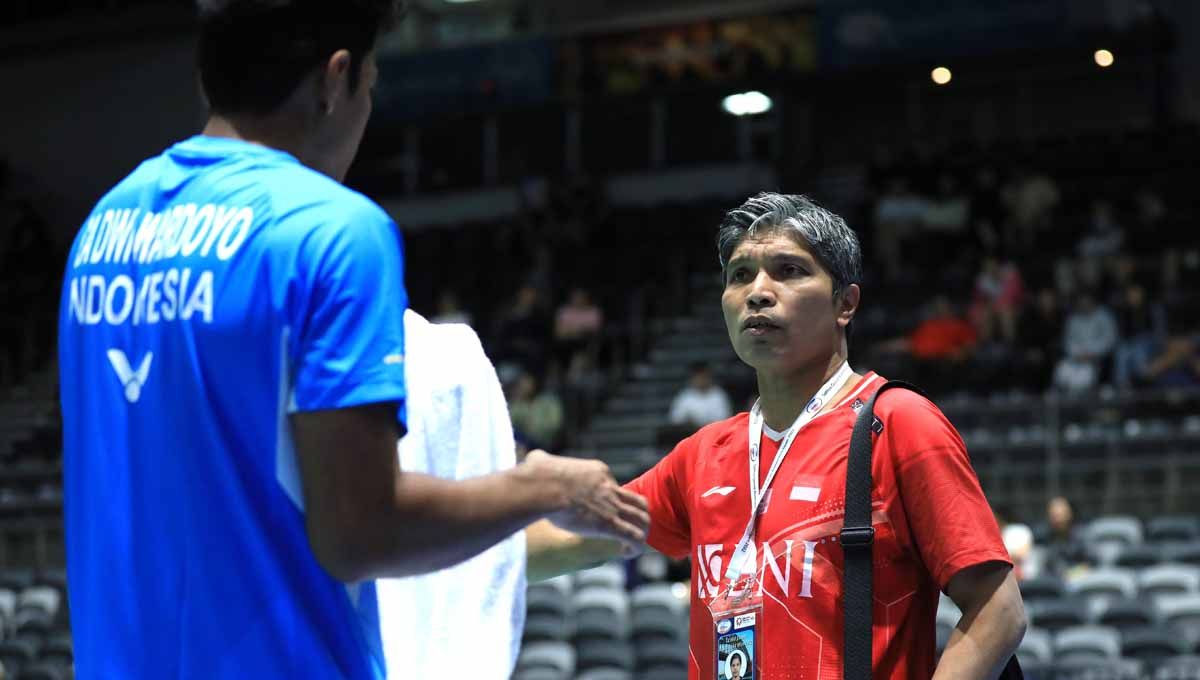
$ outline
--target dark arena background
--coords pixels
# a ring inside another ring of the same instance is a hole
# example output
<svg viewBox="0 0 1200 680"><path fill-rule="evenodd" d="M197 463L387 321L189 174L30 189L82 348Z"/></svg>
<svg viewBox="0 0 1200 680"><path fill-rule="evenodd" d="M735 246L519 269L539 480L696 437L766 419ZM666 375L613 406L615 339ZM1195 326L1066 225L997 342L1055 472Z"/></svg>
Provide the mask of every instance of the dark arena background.
<svg viewBox="0 0 1200 680"><path fill-rule="evenodd" d="M413 0L406 20L379 50L381 80L371 123L347 183L381 203L402 228L411 306L428 317L467 322L479 333L505 385L519 438L529 446L607 461L621 482L639 475L711 416L691 405L724 392L734 413L754 398L753 373L734 357L721 317L715 234L721 215L761 189L806 194L845 217L863 241L866 277L849 350L852 366L921 384L960 430L1016 564L1031 625L1018 653L1030 678L1200 678L1200 95L1200 4L1191 0L578 0ZM194 10L185 0L4 0L0 19L0 350L0 678L50 680L73 676L62 529L61 434L58 414L55 327L65 252L94 201L142 159L199 130L205 115L193 72ZM532 586L518 679L686 678L689 567L652 553ZM944 598L937 631L943 645L958 614Z"/></svg>

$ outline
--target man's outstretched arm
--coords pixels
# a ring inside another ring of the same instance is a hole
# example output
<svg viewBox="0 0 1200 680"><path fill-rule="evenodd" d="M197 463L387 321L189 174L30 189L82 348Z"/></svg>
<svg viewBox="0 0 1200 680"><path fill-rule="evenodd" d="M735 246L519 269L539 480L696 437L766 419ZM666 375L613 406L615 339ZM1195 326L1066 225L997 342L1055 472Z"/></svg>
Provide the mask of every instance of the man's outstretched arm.
<svg viewBox="0 0 1200 680"><path fill-rule="evenodd" d="M400 471L395 448L399 433L395 420L396 404L376 404L362 407L295 413L291 419L304 494L309 542L319 562L335 578L347 582L384 577L401 577L445 568L476 555L538 519L550 518L561 526L588 536L606 536L637 545L644 541L649 520L643 499L619 487L603 462L568 458L535 452L514 469L460 482Z"/></svg>

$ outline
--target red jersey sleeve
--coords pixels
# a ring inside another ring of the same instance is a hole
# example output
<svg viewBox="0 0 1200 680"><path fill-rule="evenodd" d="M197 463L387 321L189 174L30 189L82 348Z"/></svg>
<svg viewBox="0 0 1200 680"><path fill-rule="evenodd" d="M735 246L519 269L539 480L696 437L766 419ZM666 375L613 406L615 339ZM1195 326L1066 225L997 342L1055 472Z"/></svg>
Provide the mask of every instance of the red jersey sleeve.
<svg viewBox="0 0 1200 680"><path fill-rule="evenodd" d="M645 497L647 501L651 522L647 540L649 546L670 557L677 559L687 556L691 550L690 522L687 504L687 467L697 446L696 442L697 434L682 441L664 458L652 468L627 484L626 488Z"/></svg>
<svg viewBox="0 0 1200 680"><path fill-rule="evenodd" d="M876 412L885 427L876 446L877 456L882 443L891 455L899 493L911 537L926 567L940 589L944 591L949 581L962 569L991 561L1011 563L994 516L972 467L964 444L958 432L936 406L922 396L907 390L891 390L880 397Z"/></svg>

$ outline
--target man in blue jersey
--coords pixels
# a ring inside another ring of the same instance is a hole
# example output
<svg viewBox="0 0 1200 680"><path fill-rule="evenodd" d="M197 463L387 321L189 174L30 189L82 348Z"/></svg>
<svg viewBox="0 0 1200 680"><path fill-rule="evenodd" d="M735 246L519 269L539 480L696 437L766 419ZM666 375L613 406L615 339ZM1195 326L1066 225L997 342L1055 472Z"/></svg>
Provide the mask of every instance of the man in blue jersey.
<svg viewBox="0 0 1200 680"><path fill-rule="evenodd" d="M384 673L374 579L436 570L470 557L541 517L568 529L640 543L648 522L643 499L618 487L602 463L537 454L509 471L457 483L399 470L396 453L405 404L402 253L397 227L376 204L339 184L355 154L371 109L375 40L398 16L394 0L205 0L201 3L200 76L212 113L204 132L148 160L101 199L81 230L69 256L61 308L60 357L69 588L77 678L380 678Z"/></svg>

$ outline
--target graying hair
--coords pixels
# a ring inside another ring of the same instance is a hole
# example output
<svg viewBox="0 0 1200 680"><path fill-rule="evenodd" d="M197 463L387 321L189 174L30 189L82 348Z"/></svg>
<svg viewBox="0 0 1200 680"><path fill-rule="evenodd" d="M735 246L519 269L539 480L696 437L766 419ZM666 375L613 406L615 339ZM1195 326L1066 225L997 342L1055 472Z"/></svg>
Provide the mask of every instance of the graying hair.
<svg viewBox="0 0 1200 680"><path fill-rule="evenodd" d="M734 250L748 237L773 230L784 230L800 237L818 261L829 273L833 282L833 291L835 295L851 284L861 283L862 273L861 249L857 235L841 217L819 205L806 196L762 192L749 199L737 208L727 212L720 225L717 237L719 262L724 273Z"/></svg>

